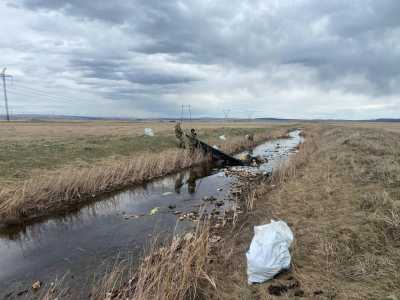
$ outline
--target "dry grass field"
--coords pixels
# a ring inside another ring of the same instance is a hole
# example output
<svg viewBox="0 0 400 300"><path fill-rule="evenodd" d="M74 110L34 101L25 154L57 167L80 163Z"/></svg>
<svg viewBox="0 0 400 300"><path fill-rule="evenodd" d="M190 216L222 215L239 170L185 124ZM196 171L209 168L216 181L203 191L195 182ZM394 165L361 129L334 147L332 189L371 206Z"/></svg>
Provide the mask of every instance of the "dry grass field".
<svg viewBox="0 0 400 300"><path fill-rule="evenodd" d="M134 155L138 153L157 153L176 147L176 142L174 134L174 123L168 122L122 122L92 121L85 122L0 122L0 185L10 184L24 180L48 170L54 170L64 166L83 167L106 160L112 159L116 160ZM218 136L223 134L229 138L240 136L253 132L258 133L282 126L269 123L243 122L220 123L216 122L185 122L182 127L188 132L191 128L196 128L201 139L209 142L220 143ZM152 128L155 134L155 139L144 136L144 131L147 127Z"/></svg>
<svg viewBox="0 0 400 300"><path fill-rule="evenodd" d="M94 287L93 299L104 299L107 295L119 299L335 299L398 299L400 295L400 193L400 126L393 125L388 129L372 124L340 124L331 125L308 125L306 129L306 141L300 148L300 152L269 179L251 187L250 192L242 196L243 204L247 209L233 224L222 226L204 225L192 236L179 241L173 241L169 247L154 249L152 254L145 258L138 272L127 281L122 280L120 267L113 271L100 286ZM268 223L272 219L281 219L286 221L294 232L295 240L292 250L292 265L290 270L279 275L269 282L251 286L247 284L245 255L253 235L253 226ZM215 243L215 235L223 238Z"/></svg>
<svg viewBox="0 0 400 300"><path fill-rule="evenodd" d="M218 263L210 267L209 276L219 283L219 289L210 288L214 299L293 299L300 295L306 298L319 299L397 299L400 295L400 188L400 142L399 125L391 125L389 131L381 125L362 124L350 125L337 124L332 126L308 128L306 144L301 149L301 154L294 159L274 177L275 188L270 184L260 185L256 191L253 210L244 215L239 226L233 231L225 230L225 238L217 257ZM265 284L252 286L246 284L246 263L244 254L247 250L253 233L253 226L269 222L272 218L286 220L294 232L295 242L292 250L293 260L292 267L290 271ZM281 291L280 296L272 295L270 291ZM228 253L222 249L233 249Z"/></svg>
<svg viewBox="0 0 400 300"><path fill-rule="evenodd" d="M189 157L187 152L177 149L177 143L174 133L174 123L164 122L131 123L125 122L78 122L60 123L52 122L30 123L20 122L6 123L1 124L0 165L0 223L16 224L70 208L102 194L134 184L139 184L150 179L165 175L199 162L201 157ZM239 151L248 145L244 135L254 132L256 142L284 135L293 124L243 123L213 123L209 122L191 123L183 124L183 129L187 132L192 128L196 128L199 138L207 142L218 145L225 151L231 153ZM155 137L144 136L143 131L145 127L153 128ZM226 136L226 142L219 139L221 134Z"/></svg>

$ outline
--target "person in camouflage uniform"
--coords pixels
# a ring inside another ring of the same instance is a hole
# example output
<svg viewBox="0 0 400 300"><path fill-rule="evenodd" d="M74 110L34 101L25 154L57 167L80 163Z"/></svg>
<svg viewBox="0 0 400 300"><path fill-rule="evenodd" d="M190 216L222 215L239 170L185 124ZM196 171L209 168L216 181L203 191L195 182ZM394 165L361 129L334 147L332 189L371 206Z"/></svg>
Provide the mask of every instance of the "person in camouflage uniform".
<svg viewBox="0 0 400 300"><path fill-rule="evenodd" d="M196 150L198 141L197 140L197 132L196 134L195 129L191 129L190 135L188 136L189 144L189 148L191 153L193 154L195 151Z"/></svg>
<svg viewBox="0 0 400 300"><path fill-rule="evenodd" d="M181 148L185 148L185 142L183 136L183 131L181 127L181 123L179 121L175 126L175 133L176 137L178 140L178 147Z"/></svg>

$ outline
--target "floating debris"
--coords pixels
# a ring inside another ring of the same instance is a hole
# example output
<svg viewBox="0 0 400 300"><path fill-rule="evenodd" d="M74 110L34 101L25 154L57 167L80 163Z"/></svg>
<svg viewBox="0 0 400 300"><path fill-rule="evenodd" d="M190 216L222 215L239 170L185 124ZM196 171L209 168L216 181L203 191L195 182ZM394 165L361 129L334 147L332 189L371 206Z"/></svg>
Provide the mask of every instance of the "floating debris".
<svg viewBox="0 0 400 300"><path fill-rule="evenodd" d="M180 221L187 220L193 221L197 221L199 216L198 213L199 212L193 211L195 212L190 212L181 214L181 216L179 218Z"/></svg>
<svg viewBox="0 0 400 300"><path fill-rule="evenodd" d="M154 207L156 208L151 209L149 215L154 215L161 209L158 207Z"/></svg>
<svg viewBox="0 0 400 300"><path fill-rule="evenodd" d="M206 196L201 200L206 201L211 201L211 202L216 200L218 199L213 196Z"/></svg>
<svg viewBox="0 0 400 300"><path fill-rule="evenodd" d="M167 196L173 194L172 192L165 192L161 195L163 196Z"/></svg>
<svg viewBox="0 0 400 300"><path fill-rule="evenodd" d="M145 216L145 214L141 214L137 215L135 214L133 215L124 215L124 219L126 220L133 219L137 219L137 218Z"/></svg>
<svg viewBox="0 0 400 300"><path fill-rule="evenodd" d="M169 207L168 208L171 210L176 208L176 205L172 204L171 204L167 206Z"/></svg>
<svg viewBox="0 0 400 300"><path fill-rule="evenodd" d="M220 207L224 205L224 201L222 200L221 200L217 202L216 201L215 206Z"/></svg>

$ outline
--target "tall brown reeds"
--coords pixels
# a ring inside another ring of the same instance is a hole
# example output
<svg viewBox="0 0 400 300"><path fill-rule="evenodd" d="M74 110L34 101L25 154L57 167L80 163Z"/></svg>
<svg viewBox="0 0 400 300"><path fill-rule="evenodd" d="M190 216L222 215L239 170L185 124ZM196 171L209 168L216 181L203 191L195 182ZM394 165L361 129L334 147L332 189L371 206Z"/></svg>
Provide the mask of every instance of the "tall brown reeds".
<svg viewBox="0 0 400 300"><path fill-rule="evenodd" d="M171 149L160 154L143 154L131 159L113 162L104 166L94 166L90 168L66 168L53 175L45 174L27 181L22 186L12 190L4 190L0 192L0 222L5 223L17 223L39 217L43 215L65 209L93 198L101 194L132 185L141 183L188 167L201 161L204 157L198 152L192 157L189 153Z"/></svg>

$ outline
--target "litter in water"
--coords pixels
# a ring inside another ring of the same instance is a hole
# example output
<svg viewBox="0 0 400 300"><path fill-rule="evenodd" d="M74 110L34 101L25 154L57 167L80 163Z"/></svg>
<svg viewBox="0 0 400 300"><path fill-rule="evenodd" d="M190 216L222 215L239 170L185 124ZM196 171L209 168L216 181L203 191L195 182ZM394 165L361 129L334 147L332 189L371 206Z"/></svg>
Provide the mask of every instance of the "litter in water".
<svg viewBox="0 0 400 300"><path fill-rule="evenodd" d="M158 207L154 207L156 208L151 209L149 215L154 215L158 212L160 208Z"/></svg>

